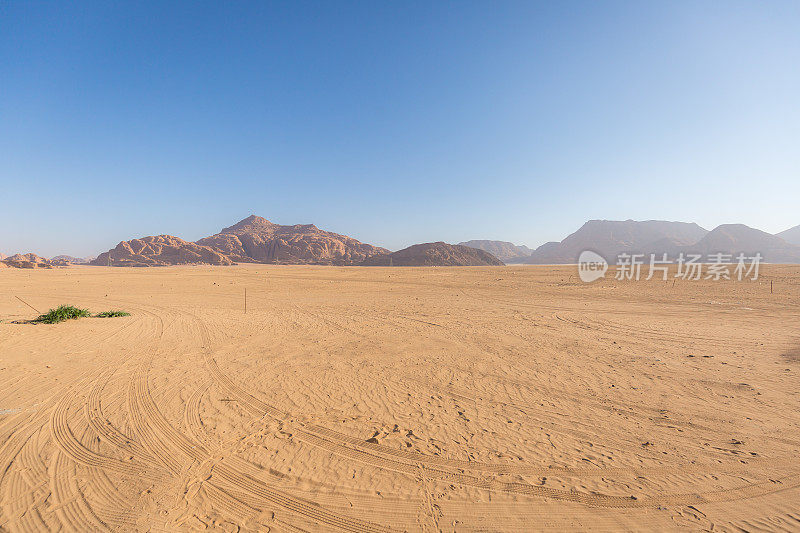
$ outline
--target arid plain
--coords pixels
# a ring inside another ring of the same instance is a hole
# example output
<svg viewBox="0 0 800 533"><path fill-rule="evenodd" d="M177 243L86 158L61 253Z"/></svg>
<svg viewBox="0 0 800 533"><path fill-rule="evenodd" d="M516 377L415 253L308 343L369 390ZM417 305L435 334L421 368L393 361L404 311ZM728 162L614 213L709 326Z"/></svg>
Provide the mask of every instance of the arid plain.
<svg viewBox="0 0 800 533"><path fill-rule="evenodd" d="M224 267L5 269L0 279L0 531L173 531L206 529L224 531L522 531L556 529L623 530L799 530L800 521L800 266L765 266L758 281L600 281L586 285L577 280L576 267L390 268L249 265ZM53 325L18 324L37 315L14 296L43 311L64 302L98 311L122 308L132 316L109 319L86 318Z"/></svg>

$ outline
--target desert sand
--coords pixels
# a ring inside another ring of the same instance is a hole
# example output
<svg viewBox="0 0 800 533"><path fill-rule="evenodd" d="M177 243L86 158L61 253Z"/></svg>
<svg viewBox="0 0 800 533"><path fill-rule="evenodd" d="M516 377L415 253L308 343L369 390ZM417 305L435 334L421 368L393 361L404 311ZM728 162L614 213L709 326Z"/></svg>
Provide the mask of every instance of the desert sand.
<svg viewBox="0 0 800 533"><path fill-rule="evenodd" d="M0 278L0 531L176 531L205 529L223 531L460 531L745 529L800 530L800 330L800 266L766 266L759 281L599 281L586 286L577 279L575 267L382 268L242 265L229 267L3 269ZM109 319L86 318L55 325L16 323L37 316L14 295L43 311L64 302L98 311L123 308L132 316Z"/></svg>

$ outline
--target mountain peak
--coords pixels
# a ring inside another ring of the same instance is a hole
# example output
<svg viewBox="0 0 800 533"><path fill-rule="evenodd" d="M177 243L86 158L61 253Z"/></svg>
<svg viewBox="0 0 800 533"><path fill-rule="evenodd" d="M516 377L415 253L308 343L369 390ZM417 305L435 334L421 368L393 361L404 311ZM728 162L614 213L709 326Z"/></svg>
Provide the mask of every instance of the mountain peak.
<svg viewBox="0 0 800 533"><path fill-rule="evenodd" d="M247 232L262 229L271 229L277 226L277 225L262 217L253 214L245 218L231 226L223 229L220 233L230 233Z"/></svg>
<svg viewBox="0 0 800 533"><path fill-rule="evenodd" d="M263 217L253 214L252 214L239 222L239 224L244 223L266 224L270 224L272 223Z"/></svg>
<svg viewBox="0 0 800 533"><path fill-rule="evenodd" d="M786 241L792 244L796 245L800 245L800 225L794 227L784 231L777 234L777 236L782 238Z"/></svg>

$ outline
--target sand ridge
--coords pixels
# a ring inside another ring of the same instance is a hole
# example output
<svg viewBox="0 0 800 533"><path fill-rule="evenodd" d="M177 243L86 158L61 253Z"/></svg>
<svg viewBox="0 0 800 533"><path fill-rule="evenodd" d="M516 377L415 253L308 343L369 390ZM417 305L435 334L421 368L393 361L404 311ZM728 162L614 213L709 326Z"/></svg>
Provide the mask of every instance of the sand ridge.
<svg viewBox="0 0 800 533"><path fill-rule="evenodd" d="M757 282L579 282L573 267L378 268L244 265L142 269L91 267L31 271L5 269L0 280L0 442L0 528L10 530L260 530L435 531L585 529L626 530L694 528L793 529L800 527L800 444L797 366L800 267L766 266ZM52 326L10 323L33 314L13 294L41 309L67 302L97 311L121 307L133 315L116 319L85 319Z"/></svg>

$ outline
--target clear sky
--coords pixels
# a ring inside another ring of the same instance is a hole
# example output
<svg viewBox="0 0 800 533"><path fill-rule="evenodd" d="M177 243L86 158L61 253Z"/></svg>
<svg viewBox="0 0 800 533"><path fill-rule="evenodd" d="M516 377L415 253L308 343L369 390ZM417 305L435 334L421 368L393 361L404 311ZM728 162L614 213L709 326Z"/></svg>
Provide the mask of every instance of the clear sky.
<svg viewBox="0 0 800 533"><path fill-rule="evenodd" d="M568 235L589 218L690 220L710 229L721 223L740 222L775 233L800 223L800 2L671 1L661 2L313 2L41 2L0 0L0 252L96 254L124 239L166 232L193 241L255 213L282 224L309 223L392 249L435 240L500 239L533 246Z"/></svg>

